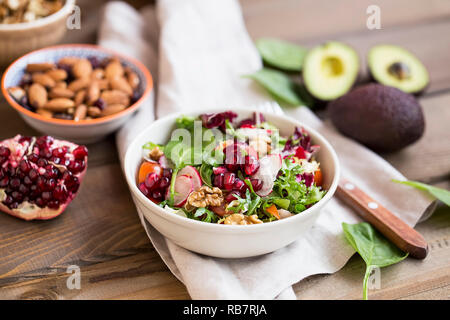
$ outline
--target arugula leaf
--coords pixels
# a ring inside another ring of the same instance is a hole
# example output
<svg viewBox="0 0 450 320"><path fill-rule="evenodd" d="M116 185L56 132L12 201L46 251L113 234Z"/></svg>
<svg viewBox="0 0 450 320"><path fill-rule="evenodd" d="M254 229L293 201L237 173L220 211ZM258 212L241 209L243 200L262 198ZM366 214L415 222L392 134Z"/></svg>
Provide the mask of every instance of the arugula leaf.
<svg viewBox="0 0 450 320"><path fill-rule="evenodd" d="M300 71L302 68L304 59L307 53L307 49L297 45L284 41L268 38L261 38L256 41L256 46L262 58L266 63L278 68L290 71Z"/></svg>
<svg viewBox="0 0 450 320"><path fill-rule="evenodd" d="M211 211L206 208L198 208L195 212L193 216L196 220L200 220L206 222L213 223L217 222L218 218L218 217L215 213Z"/></svg>
<svg viewBox="0 0 450 320"><path fill-rule="evenodd" d="M312 106L302 99L301 92L301 86L295 83L286 75L282 72L267 68L264 68L252 74L243 76L245 77L253 79L266 89L274 98L282 102L295 106Z"/></svg>
<svg viewBox="0 0 450 320"><path fill-rule="evenodd" d="M148 142L141 147L144 149L152 150L156 147L158 147L163 153L165 148L165 147L161 145L153 143L154 142Z"/></svg>
<svg viewBox="0 0 450 320"><path fill-rule="evenodd" d="M391 180L394 182L401 184L407 185L418 189L421 190L429 192L430 194L444 203L448 206L450 207L450 191L440 188L432 186L422 183L414 181L407 181Z"/></svg>
<svg viewBox="0 0 450 320"><path fill-rule="evenodd" d="M207 186L212 187L213 187L211 177L212 179L213 170L213 166L210 165L206 163L203 163L200 168L199 172L202 180Z"/></svg>
<svg viewBox="0 0 450 320"><path fill-rule="evenodd" d="M362 222L364 223L352 224L342 223L343 230L348 241L355 250L356 250L366 263L366 270L363 283L363 299L367 301L368 295L368 280L373 268L377 267L380 268L395 264L406 258L408 254L403 252L385 238L368 223Z"/></svg>

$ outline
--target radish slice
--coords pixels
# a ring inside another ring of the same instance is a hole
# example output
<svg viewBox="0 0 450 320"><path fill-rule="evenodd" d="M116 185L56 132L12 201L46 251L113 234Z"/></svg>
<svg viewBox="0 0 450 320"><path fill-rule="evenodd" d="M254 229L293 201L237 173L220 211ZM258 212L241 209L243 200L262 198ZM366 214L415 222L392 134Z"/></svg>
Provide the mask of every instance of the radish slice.
<svg viewBox="0 0 450 320"><path fill-rule="evenodd" d="M180 170L180 171L178 174L178 176L186 175L192 178L192 180L194 191L198 190L202 185L202 180L199 172L195 167L191 166L187 166Z"/></svg>
<svg viewBox="0 0 450 320"><path fill-rule="evenodd" d="M256 192L259 196L265 196L269 195L272 191L274 183L277 177L277 175L282 166L282 161L281 154L271 154L264 157L259 160L260 164L260 169L251 177L261 180L263 184L262 188Z"/></svg>
<svg viewBox="0 0 450 320"><path fill-rule="evenodd" d="M190 176L184 175L180 175L182 176L177 176L175 183L174 190L175 188L174 201L174 206L177 207L182 207L186 202L190 194L190 193L194 191L192 179ZM166 199L169 199L170 195L170 188L168 188L166 194Z"/></svg>

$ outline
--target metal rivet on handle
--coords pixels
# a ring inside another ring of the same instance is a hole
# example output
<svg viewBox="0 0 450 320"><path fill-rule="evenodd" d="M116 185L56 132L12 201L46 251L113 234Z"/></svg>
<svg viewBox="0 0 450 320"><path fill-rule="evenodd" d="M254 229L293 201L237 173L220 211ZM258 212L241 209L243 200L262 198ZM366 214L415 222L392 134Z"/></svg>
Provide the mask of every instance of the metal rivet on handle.
<svg viewBox="0 0 450 320"><path fill-rule="evenodd" d="M369 202L368 205L369 208L372 209L376 209L378 208L378 204L374 202Z"/></svg>
<svg viewBox="0 0 450 320"><path fill-rule="evenodd" d="M349 190L352 190L356 187L354 185L350 183L346 183L344 186L345 188Z"/></svg>

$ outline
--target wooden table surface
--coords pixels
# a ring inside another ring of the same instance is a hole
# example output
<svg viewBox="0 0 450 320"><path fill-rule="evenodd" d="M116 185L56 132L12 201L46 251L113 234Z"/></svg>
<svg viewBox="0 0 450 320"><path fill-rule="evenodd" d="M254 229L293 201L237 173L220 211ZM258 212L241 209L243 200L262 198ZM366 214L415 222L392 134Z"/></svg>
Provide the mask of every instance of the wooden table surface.
<svg viewBox="0 0 450 320"><path fill-rule="evenodd" d="M54 220L42 222L26 222L4 214L0 215L0 299L190 299L186 289L170 272L149 242L140 224L118 162L113 136L106 140L89 146L90 154L89 169L79 194L63 215ZM247 27L252 37L273 36L310 46L329 40L344 41L358 50L364 67L366 53L372 45L380 43L398 44L412 50L424 63L431 74L431 84L420 100L424 110L427 125L424 137L418 142L400 152L382 156L407 177L449 189L450 179L450 0L342 0L338 1L298 0L241 0ZM450 299L450 209L443 206L430 219L416 226L430 244L431 252L424 261L408 259L400 264L383 269L381 273L381 289L371 291L368 297L380 299ZM343 269L333 275L318 275L307 278L294 286L298 299L361 299L364 263L355 255ZM64 42L95 42L98 12L103 2L91 0L79 0L82 16L81 30L70 30ZM1 97L0 102L0 119L5 120L0 127L0 140L18 134L36 134ZM366 9L371 3L381 7L382 30L368 30L366 26ZM81 290L69 290L66 286L68 265L78 265L81 269ZM137 8L147 1L131 1ZM363 70L363 81L367 76Z"/></svg>

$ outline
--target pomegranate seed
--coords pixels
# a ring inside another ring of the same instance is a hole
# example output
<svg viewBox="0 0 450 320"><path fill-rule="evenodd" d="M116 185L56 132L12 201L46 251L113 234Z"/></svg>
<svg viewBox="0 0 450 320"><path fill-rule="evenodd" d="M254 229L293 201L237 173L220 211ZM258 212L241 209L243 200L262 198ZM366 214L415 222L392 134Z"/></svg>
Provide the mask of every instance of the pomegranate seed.
<svg viewBox="0 0 450 320"><path fill-rule="evenodd" d="M148 196L149 192L146 186L145 187L145 183L140 183L139 186L140 191L146 196Z"/></svg>
<svg viewBox="0 0 450 320"><path fill-rule="evenodd" d="M45 167L45 171L44 176L46 179L56 178L58 176L59 170L54 167L53 165L49 164Z"/></svg>
<svg viewBox="0 0 450 320"><path fill-rule="evenodd" d="M61 163L61 159L57 157L53 156L54 157L50 158L51 159L49 160L55 164L59 164Z"/></svg>
<svg viewBox="0 0 450 320"><path fill-rule="evenodd" d="M232 190L235 182L236 176L234 173L230 173L228 172L224 174L224 188L227 190Z"/></svg>
<svg viewBox="0 0 450 320"><path fill-rule="evenodd" d="M48 191L46 191L42 193L42 199L47 201L51 200L52 196L52 193Z"/></svg>
<svg viewBox="0 0 450 320"><path fill-rule="evenodd" d="M0 180L0 188L6 188L9 184L9 178L10 177L6 176L4 178Z"/></svg>
<svg viewBox="0 0 450 320"><path fill-rule="evenodd" d="M26 176L23 180L23 181L25 185L29 185L33 184L33 181L29 178L31 177Z"/></svg>
<svg viewBox="0 0 450 320"><path fill-rule="evenodd" d="M39 196L40 195L40 191L39 191L37 186L36 185L32 185L30 188L30 196L33 198L35 198Z"/></svg>
<svg viewBox="0 0 450 320"><path fill-rule="evenodd" d="M213 182L214 186L219 187L217 188L223 189L224 187L224 174L219 174L214 177L214 181Z"/></svg>
<svg viewBox="0 0 450 320"><path fill-rule="evenodd" d="M19 167L21 171L22 172L26 174L32 169L32 168L30 164L27 160L21 160L19 164Z"/></svg>
<svg viewBox="0 0 450 320"><path fill-rule="evenodd" d="M67 197L67 191L65 187L66 186L59 185L54 189L53 194L53 198L57 199L58 200L65 201Z"/></svg>
<svg viewBox="0 0 450 320"><path fill-rule="evenodd" d="M11 152L9 148L2 146L0 146L0 157L8 158L9 157Z"/></svg>
<svg viewBox="0 0 450 320"><path fill-rule="evenodd" d="M52 152L53 157L55 157L59 158L64 157L64 156L66 153L63 148L59 147L60 148L53 149Z"/></svg>
<svg viewBox="0 0 450 320"><path fill-rule="evenodd" d="M43 158L39 158L38 162L37 160L37 165L40 167L44 167L48 164L47 160Z"/></svg>
<svg viewBox="0 0 450 320"><path fill-rule="evenodd" d="M33 153L34 154L32 154L27 157L29 161L34 162L32 163L37 163L38 159L39 161L39 157L38 155Z"/></svg>
<svg viewBox="0 0 450 320"><path fill-rule="evenodd" d="M164 189L170 185L170 181L169 178L165 177L162 177L160 181L159 187L163 189Z"/></svg>
<svg viewBox="0 0 450 320"><path fill-rule="evenodd" d="M233 189L240 191L242 191L246 188L246 184L241 179L237 178L236 179L234 183Z"/></svg>
<svg viewBox="0 0 450 320"><path fill-rule="evenodd" d="M44 177L40 176L39 176L36 181L36 185L39 191L41 191L41 192L45 190L46 180Z"/></svg>
<svg viewBox="0 0 450 320"><path fill-rule="evenodd" d="M258 179L250 179L253 189L255 192L261 190L263 186L263 181L262 181Z"/></svg>
<svg viewBox="0 0 450 320"><path fill-rule="evenodd" d="M4 157L0 157L0 165L3 165L7 160L8 159Z"/></svg>
<svg viewBox="0 0 450 320"><path fill-rule="evenodd" d="M42 157L47 159L51 158L52 154L52 153L49 148L44 148L39 151L39 155Z"/></svg>
<svg viewBox="0 0 450 320"><path fill-rule="evenodd" d="M239 196L239 193L235 192L231 192L225 197L225 201L228 203L229 203L237 199L236 196Z"/></svg>
<svg viewBox="0 0 450 320"><path fill-rule="evenodd" d="M152 190L156 188L159 184L160 176L156 173L153 172L148 174L144 182L146 187L150 190Z"/></svg>
<svg viewBox="0 0 450 320"><path fill-rule="evenodd" d="M14 199L9 195L4 199L3 203L6 203L4 204L9 205L13 203Z"/></svg>
<svg viewBox="0 0 450 320"><path fill-rule="evenodd" d="M28 174L28 177L32 180L30 181L34 181L38 178L39 174L37 170L33 169L32 168Z"/></svg>
<svg viewBox="0 0 450 320"><path fill-rule="evenodd" d="M77 192L78 189L80 185L79 180L76 176L72 177L70 182L66 182L67 190L73 193Z"/></svg>
<svg viewBox="0 0 450 320"><path fill-rule="evenodd" d="M226 167L221 166L219 167L215 167L213 168L213 172L215 175L222 174L226 173L228 171Z"/></svg>
<svg viewBox="0 0 450 320"><path fill-rule="evenodd" d="M161 200L163 196L161 192L162 191L157 190L152 193L152 198L156 200Z"/></svg>
<svg viewBox="0 0 450 320"><path fill-rule="evenodd" d="M46 203L46 201L40 197L38 197L35 201L36 205L37 205L42 208L45 207Z"/></svg>
<svg viewBox="0 0 450 320"><path fill-rule="evenodd" d="M14 179L11 179L9 184L12 189L17 190L19 187L21 183L20 179L16 178L12 178Z"/></svg>
<svg viewBox="0 0 450 320"><path fill-rule="evenodd" d="M11 194L12 198L17 201L20 202L23 200L23 194L18 191L13 191Z"/></svg>
<svg viewBox="0 0 450 320"><path fill-rule="evenodd" d="M80 160L84 160L88 155L88 150L85 146L81 145L74 149L73 152L72 152L75 158L75 159Z"/></svg>
<svg viewBox="0 0 450 320"><path fill-rule="evenodd" d="M164 176L162 177L166 177L170 179L171 179L172 173L172 169L164 169L162 175Z"/></svg>
<svg viewBox="0 0 450 320"><path fill-rule="evenodd" d="M51 200L53 201L49 201L47 205L47 207L49 207L51 209L58 209L60 205L59 201L57 200Z"/></svg>
<svg viewBox="0 0 450 320"><path fill-rule="evenodd" d="M29 192L29 188L23 184L22 183L19 187L18 191L19 189L19 193L20 192L25 195L27 195Z"/></svg>
<svg viewBox="0 0 450 320"><path fill-rule="evenodd" d="M306 159L307 157L306 158L306 153L304 149L300 146L298 146L295 151L295 157L296 157L300 159Z"/></svg>
<svg viewBox="0 0 450 320"><path fill-rule="evenodd" d="M79 161L71 161L68 167L69 170L73 173L77 173L83 170L81 170L81 165Z"/></svg>
<svg viewBox="0 0 450 320"><path fill-rule="evenodd" d="M54 190L56 186L56 182L55 179L49 179L48 181L47 179L46 186L46 190L50 191Z"/></svg>
<svg viewBox="0 0 450 320"><path fill-rule="evenodd" d="M245 158L245 163L243 167L245 173L250 176L256 173L258 170L260 166L259 161L253 156L249 156L248 154Z"/></svg>

